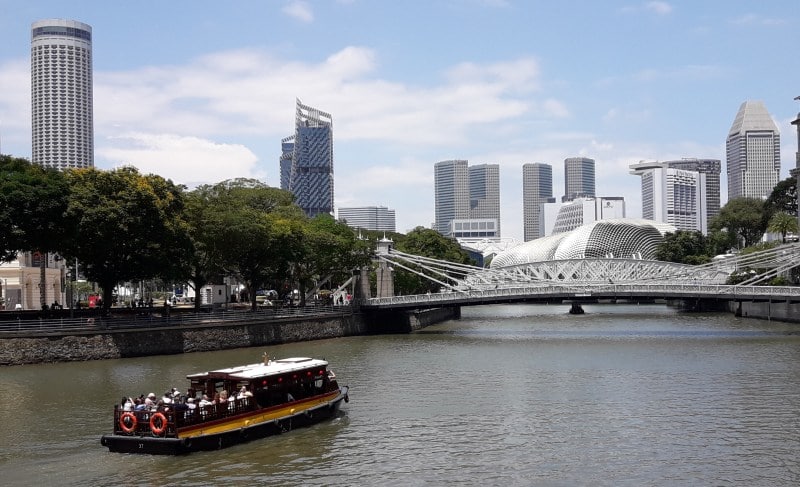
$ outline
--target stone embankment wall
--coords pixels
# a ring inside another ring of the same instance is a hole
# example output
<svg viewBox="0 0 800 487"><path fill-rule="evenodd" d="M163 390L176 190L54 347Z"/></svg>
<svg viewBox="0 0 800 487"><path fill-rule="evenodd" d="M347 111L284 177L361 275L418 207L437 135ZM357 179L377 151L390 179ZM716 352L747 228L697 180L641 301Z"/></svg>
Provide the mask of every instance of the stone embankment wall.
<svg viewBox="0 0 800 487"><path fill-rule="evenodd" d="M794 323L800 323L800 303L790 303L782 301L775 302L729 302L729 310L737 316Z"/></svg>
<svg viewBox="0 0 800 487"><path fill-rule="evenodd" d="M367 325L357 315L339 317L315 318L305 317L296 321L287 320L260 323L214 324L152 328L136 330L117 330L77 333L69 335L50 335L42 337L20 338L0 338L0 365L12 365L105 359L209 351L245 347L260 346L365 334Z"/></svg>

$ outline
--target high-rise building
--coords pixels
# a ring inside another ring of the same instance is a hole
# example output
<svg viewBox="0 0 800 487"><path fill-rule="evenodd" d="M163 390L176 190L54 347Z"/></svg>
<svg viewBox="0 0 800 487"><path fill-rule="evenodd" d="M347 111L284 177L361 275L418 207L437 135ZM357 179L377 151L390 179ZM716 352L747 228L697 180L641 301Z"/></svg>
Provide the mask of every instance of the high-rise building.
<svg viewBox="0 0 800 487"><path fill-rule="evenodd" d="M523 206L524 242L545 236L543 225L542 204L554 201L553 196L553 183L552 166L548 164L536 163L523 164Z"/></svg>
<svg viewBox="0 0 800 487"><path fill-rule="evenodd" d="M434 229L443 235L464 238L500 238L499 165L493 164L483 164L469 167L467 160L449 160L439 162L434 165L435 193L435 216Z"/></svg>
<svg viewBox="0 0 800 487"><path fill-rule="evenodd" d="M565 159L564 163L565 173L565 191L561 202L565 202L580 198L593 198L595 195L595 160L584 157L574 157Z"/></svg>
<svg viewBox="0 0 800 487"><path fill-rule="evenodd" d="M681 230L697 230L707 234L707 225L720 211L720 184L721 162L717 159L703 159L688 158L670 161L641 162L630 166L631 174L642 177L642 218L672 224Z"/></svg>
<svg viewBox="0 0 800 487"><path fill-rule="evenodd" d="M296 106L295 135L282 139L282 154L280 159L281 179L281 187L290 191L295 195L296 202L310 218L320 214L333 214L334 207L333 149L332 118L330 114L304 104L297 98ZM284 177L288 166L288 178Z"/></svg>
<svg viewBox="0 0 800 487"><path fill-rule="evenodd" d="M94 167L92 49L92 29L88 24L72 20L50 19L33 22L31 34L31 91L32 113L32 162L57 169Z"/></svg>
<svg viewBox="0 0 800 487"><path fill-rule="evenodd" d="M795 177L796 181L800 181L800 113L798 113L797 117L794 121L790 122L797 127L797 148L795 166L790 172L791 176ZM797 212L798 224L800 227L800 191L796 191L797 197L797 206L798 210ZM796 100L800 100L800 95L794 99Z"/></svg>
<svg viewBox="0 0 800 487"><path fill-rule="evenodd" d="M780 177L780 132L762 101L746 101L741 105L727 137L726 146L728 189L728 200L739 197L767 198L772 192Z"/></svg>
<svg viewBox="0 0 800 487"><path fill-rule="evenodd" d="M679 230L699 231L706 235L708 231L708 218L706 190L707 186L707 174L698 172L673 168L666 165L655 164L648 168L642 168L643 164L638 164L632 173L641 176L642 200L642 219L672 224Z"/></svg>
<svg viewBox="0 0 800 487"><path fill-rule="evenodd" d="M368 206L363 207L337 208L338 219L346 222L347 225L354 228L361 228L366 230L396 232L395 210L382 206Z"/></svg>
<svg viewBox="0 0 800 487"><path fill-rule="evenodd" d="M450 160L438 162L434 166L435 194L435 217L434 230L444 235L449 235L451 231L451 221L458 219L468 219L470 203L468 161L464 160Z"/></svg>

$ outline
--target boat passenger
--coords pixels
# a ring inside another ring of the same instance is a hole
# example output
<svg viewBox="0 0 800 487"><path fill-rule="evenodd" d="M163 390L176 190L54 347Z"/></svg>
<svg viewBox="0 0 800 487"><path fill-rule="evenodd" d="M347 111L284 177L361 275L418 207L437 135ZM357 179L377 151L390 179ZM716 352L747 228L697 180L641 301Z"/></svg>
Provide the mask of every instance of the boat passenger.
<svg viewBox="0 0 800 487"><path fill-rule="evenodd" d="M165 404L169 404L173 403L173 400L171 391L167 391L162 398L163 403Z"/></svg>
<svg viewBox="0 0 800 487"><path fill-rule="evenodd" d="M202 408L210 405L213 404L211 400L210 401L208 395L204 394L203 395L198 405Z"/></svg>
<svg viewBox="0 0 800 487"><path fill-rule="evenodd" d="M246 386L242 386L239 393L237 397L237 399L242 399L253 396L252 392L248 391Z"/></svg>
<svg viewBox="0 0 800 487"><path fill-rule="evenodd" d="M132 411L133 409L133 402L132 398L128 397L129 398L123 397L121 401L122 410L125 411Z"/></svg>
<svg viewBox="0 0 800 487"><path fill-rule="evenodd" d="M141 398L136 398L135 400L134 411L142 411L146 409L147 407L145 403L145 400Z"/></svg>

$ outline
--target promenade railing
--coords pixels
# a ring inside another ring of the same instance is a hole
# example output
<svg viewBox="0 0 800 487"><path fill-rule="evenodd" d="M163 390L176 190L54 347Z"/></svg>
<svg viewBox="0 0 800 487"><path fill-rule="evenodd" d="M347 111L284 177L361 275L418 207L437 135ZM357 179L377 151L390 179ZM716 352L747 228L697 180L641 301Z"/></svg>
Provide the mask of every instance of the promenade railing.
<svg viewBox="0 0 800 487"><path fill-rule="evenodd" d="M353 315L352 305L310 305L302 307L286 307L250 309L218 309L197 312L183 310L166 312L163 308L145 309L135 315L114 316L113 307L109 317L96 316L75 318L50 318L22 319L0 321L0 337L19 336L30 337L62 334L165 327L178 327L229 324L252 322L276 322L288 319L338 317Z"/></svg>

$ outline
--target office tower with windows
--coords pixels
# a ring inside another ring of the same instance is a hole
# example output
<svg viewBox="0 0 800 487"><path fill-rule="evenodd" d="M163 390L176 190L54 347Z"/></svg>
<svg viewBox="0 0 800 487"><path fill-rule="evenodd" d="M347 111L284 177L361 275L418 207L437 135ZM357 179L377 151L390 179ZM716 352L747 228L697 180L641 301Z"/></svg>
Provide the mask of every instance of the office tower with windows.
<svg viewBox="0 0 800 487"><path fill-rule="evenodd" d="M338 219L345 222L350 227L374 231L383 231L396 232L395 217L395 211L384 206L369 206L365 207L337 208Z"/></svg>
<svg viewBox="0 0 800 487"><path fill-rule="evenodd" d="M92 36L92 30L89 25L72 20L50 19L33 22L31 33L31 97L32 119L32 162L56 169L94 167L93 121Z"/></svg>
<svg viewBox="0 0 800 487"><path fill-rule="evenodd" d="M631 174L642 177L642 218L673 224L680 230L697 230L707 234L707 225L720 211L720 183L721 161L717 159L706 159L687 158L668 161L641 162L630 166ZM685 174L679 171L688 172L693 174Z"/></svg>
<svg viewBox="0 0 800 487"><path fill-rule="evenodd" d="M296 105L295 134L282 139L282 154L280 159L281 179L281 187L290 191L295 195L296 202L310 218L320 214L333 214L334 208L333 148L332 119L330 114L304 104L297 98ZM288 179L284 176L288 167ZM291 152L291 164L288 160Z"/></svg>
<svg viewBox="0 0 800 487"><path fill-rule="evenodd" d="M553 198L553 183L552 166L548 164L536 163L523 164L523 206L524 240L528 241L545 236L543 224L542 205L549 202L555 202Z"/></svg>
<svg viewBox="0 0 800 487"><path fill-rule="evenodd" d="M777 126L762 101L745 101L740 107L727 137L726 146L728 189L728 200L740 197L751 197L765 199L771 194L780 177L780 134Z"/></svg>
<svg viewBox="0 0 800 487"><path fill-rule="evenodd" d="M499 171L499 164L481 164L470 167L467 160L448 160L434 164L435 194L435 216L434 229L443 235L461 238L500 238Z"/></svg>
<svg viewBox="0 0 800 487"><path fill-rule="evenodd" d="M648 220L671 224L679 230L692 231L699 231L704 234L708 234L707 181L708 174L690 170L679 169L672 167L667 163L640 163L631 166L631 173L641 177L642 210L642 218Z"/></svg>
<svg viewBox="0 0 800 487"><path fill-rule="evenodd" d="M595 160L584 157L574 157L565 159L564 163L565 173L565 192L562 198L562 202L566 202L579 198L593 198L595 195Z"/></svg>

